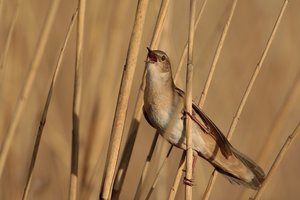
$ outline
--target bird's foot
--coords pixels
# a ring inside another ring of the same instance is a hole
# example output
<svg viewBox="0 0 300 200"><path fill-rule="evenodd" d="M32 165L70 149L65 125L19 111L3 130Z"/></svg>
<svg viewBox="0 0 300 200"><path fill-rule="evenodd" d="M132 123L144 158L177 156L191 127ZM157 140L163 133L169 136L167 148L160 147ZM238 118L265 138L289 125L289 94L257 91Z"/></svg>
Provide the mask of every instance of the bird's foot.
<svg viewBox="0 0 300 200"><path fill-rule="evenodd" d="M181 112L183 114L182 119L186 119L187 117L187 115L191 117L192 119L192 114L188 112L184 107Z"/></svg>
<svg viewBox="0 0 300 200"><path fill-rule="evenodd" d="M188 185L192 187L193 186L195 186L194 179L189 179L185 177L184 176L183 183L186 185Z"/></svg>
<svg viewBox="0 0 300 200"><path fill-rule="evenodd" d="M198 120L194 111L192 111L192 114L184 109L182 111L183 116L181 118L182 120L187 118L188 115L194 122L198 124L203 131L207 133L211 132L210 127L205 124L202 124L202 122Z"/></svg>

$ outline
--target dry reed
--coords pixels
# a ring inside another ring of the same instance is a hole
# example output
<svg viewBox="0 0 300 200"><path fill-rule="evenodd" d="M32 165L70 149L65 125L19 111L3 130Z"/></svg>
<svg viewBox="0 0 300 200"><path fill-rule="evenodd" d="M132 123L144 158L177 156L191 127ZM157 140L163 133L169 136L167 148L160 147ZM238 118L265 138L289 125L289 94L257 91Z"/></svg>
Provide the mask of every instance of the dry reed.
<svg viewBox="0 0 300 200"><path fill-rule="evenodd" d="M186 160L185 158L185 154L182 154L182 155L179 165L174 181L169 194L169 198L167 199L172 200L174 200L176 196L180 182L183 171L186 163L185 160Z"/></svg>
<svg viewBox="0 0 300 200"><path fill-rule="evenodd" d="M187 62L186 81L186 86L185 107L185 111L189 113L192 113L192 94L193 72L193 51L194 41L195 23L196 1L194 0L190 0L190 15L189 24L188 47L188 58ZM186 179L188 180L192 180L193 176L193 154L192 131L192 119L188 116L186 115L185 121L186 143ZM185 199L188 200L192 200L192 186L188 184L186 184L185 189L186 189L185 194Z"/></svg>
<svg viewBox="0 0 300 200"><path fill-rule="evenodd" d="M150 197L155 188L157 184L159 179L160 173L164 167L164 164L162 164L159 168L158 172L156 174L155 178L151 187L145 199L148 199L146 200L150 199ZM163 161L163 163L167 163L166 162L169 157L173 147L173 145L171 145L166 156Z"/></svg>
<svg viewBox="0 0 300 200"><path fill-rule="evenodd" d="M2 145L2 148L0 156L0 180L2 177L4 168L7 158L10 149L13 143L13 140L15 136L17 127L22 117L25 106L25 104L32 89L33 84L37 74L37 70L39 69L42 57L44 53L49 36L58 7L60 1L54 0L52 2L47 15L46 21L43 28L33 60L31 65L30 70L26 79L24 86L21 91L19 97L15 111L8 129L8 131L4 141Z"/></svg>
<svg viewBox="0 0 300 200"><path fill-rule="evenodd" d="M14 32L16 23L19 15L20 6L20 0L18 0L17 3L15 12L10 26L7 38L5 44L4 50L0 58L0 73L3 68L4 68L6 64L7 56L8 51L11 44L12 37ZM0 6L1 6L1 2L0 1ZM0 7L0 12L1 10L1 8ZM2 80L1 78L0 82ZM0 85L2 85L1 83Z"/></svg>
<svg viewBox="0 0 300 200"><path fill-rule="evenodd" d="M203 108L206 98L209 88L210 87L214 72L222 50L224 42L226 38L232 19L234 13L236 8L237 0L235 0L232 5L229 16L225 25L217 47L209 73L207 77L207 79L198 104L200 108ZM183 166L186 164L182 161L179 165L173 187L172 188L170 194L169 199L174 199L179 185L179 181L181 178ZM181 156L184 157L184 154Z"/></svg>
<svg viewBox="0 0 300 200"><path fill-rule="evenodd" d="M142 175L140 179L135 197L135 199L139 199L141 194L142 187L147 175L150 162L151 162L155 147L156 147L157 142L159 134L157 131L153 140L151 146L149 153L148 153L146 161L144 165ZM181 56L180 61L175 73L174 78L174 82L176 83L179 77L179 75L184 64L184 59L186 58L188 49L188 41L185 46L184 50ZM164 167L168 159L171 152L168 152L165 159L163 161L161 166L158 171L153 183L148 193L147 197L149 197L152 193L155 188L158 181L159 175ZM138 102L141 102L136 104L136 110L139 110L140 115L137 115L138 112L135 112L134 119L138 117L139 121L141 117L141 108L143 108L138 106L138 105L142 106L142 96L139 95L141 95L143 91L143 87L144 83L142 83L138 98ZM195 26L197 28L204 10L207 0L204 0L196 21ZM135 132L134 130L135 136L136 134L138 129L138 125L134 124L132 125L135 125L130 128L134 127ZM135 140L130 140L133 147L134 141ZM153 49L154 47L155 49L155 45L151 45ZM153 39L156 37L153 37L152 41L157 41ZM158 45L158 42L155 44ZM127 150L127 148L124 149Z"/></svg>
<svg viewBox="0 0 300 200"><path fill-rule="evenodd" d="M180 61L175 73L174 78L175 83L177 82L181 71L183 66L184 66L184 61L187 56L188 48L188 41L187 41L182 54L180 60ZM201 18L207 3L207 0L204 0L203 2L200 10L195 23L195 30L197 30Z"/></svg>
<svg viewBox="0 0 300 200"><path fill-rule="evenodd" d="M143 97L144 92L145 76L145 69L144 69L142 82L139 90L138 97L136 102L134 114L132 119L128 136L118 171L114 184L113 191L113 195L112 193L113 198L118 198L119 195L122 189L123 184L132 152L138 130L142 115ZM150 49L156 49L159 43L160 39L161 32L162 32L165 19L168 9L170 0L162 0L159 12L150 45ZM144 181L148 171L148 167L155 147L156 146L152 144L150 152L144 165L143 171L138 186L135 198L139 198ZM155 140L156 142L158 137L156 133Z"/></svg>
<svg viewBox="0 0 300 200"><path fill-rule="evenodd" d="M264 61L269 50L273 40L276 32L280 23L287 4L288 2L289 1L285 0L278 17L276 21L270 36L267 42L266 46L260 59L252 76L245 92L243 96L237 111L233 120L230 127L229 131L227 135L227 139L230 140L236 127L239 120L241 114L254 84L257 77L262 67ZM203 199L208 199L210 195L217 176L216 170L215 169L211 176L207 187L203 196Z"/></svg>
<svg viewBox="0 0 300 200"><path fill-rule="evenodd" d="M82 91L82 72L83 54L84 34L85 20L86 0L78 0L78 7L79 11L77 23L76 51L76 55L74 75L73 95L72 116L72 129L71 162L71 170L69 188L69 200L76 200L78 193L78 170L79 148L79 144L80 122L80 111Z"/></svg>
<svg viewBox="0 0 300 200"><path fill-rule="evenodd" d="M77 9L76 11L73 15L63 44L60 53L55 69L50 86L42 115L37 133L33 151L30 165L24 190L22 200L27 200L31 184L33 171L35 167L35 164L39 149L41 139L44 128L46 122L48 111L48 109L50 105L53 91L53 89L55 86L57 78L58 75L60 70L62 61L65 54L65 50L71 34L74 24L75 21L77 17Z"/></svg>
<svg viewBox="0 0 300 200"><path fill-rule="evenodd" d="M286 153L291 143L295 140L298 135L300 131L300 124L299 122L297 126L294 130L293 133L289 135L281 149L273 163L266 177L266 178L261 187L256 194L254 198L256 200L256 199L260 199L262 194L266 188L267 185L274 174L274 173L278 167Z"/></svg>
<svg viewBox="0 0 300 200"><path fill-rule="evenodd" d="M44 52L39 52L42 56L32 85L25 99L17 99L22 94L27 81L39 47L46 20L52 1L46 4L35 1L30 4L24 3L15 7L20 0L10 1L0 0L0 115L1 152L8 133L6 132L15 118L19 102L23 100L24 108L21 112L4 166L1 179L0 199L14 199L21 195L24 188L23 198L51 199L68 197L70 174L70 164L71 122L70 118L73 82L73 72L62 66L59 72L54 69L62 53L60 48L65 39L70 17L77 3L61 1ZM111 128L119 88L119 84L127 49L135 12L137 1L122 3L91 0L87 5L85 29L84 69L82 77L89 77L84 83L82 106L80 113L80 134L80 146L80 161L78 185L77 199L97 199L102 171L105 167L107 140L111 132L106 130ZM238 6L239 12L234 13L235 25L230 27L231 33L223 46L228 50L220 54L220 61L216 60L217 44L222 38L221 33L234 0L225 2L208 2L201 23L200 37L195 40L197 47L194 51L195 59L203 68L196 70L199 76L195 88L205 83L198 96L208 95L204 91L210 75L214 70L213 80L215 84L213 90L207 90L211 98L210 104L205 105L211 114L223 112L236 111L240 101L233 96L243 94L245 89L234 83L246 84L249 82L240 76L250 77L254 70L251 66L247 67L249 63L257 62L260 50L264 50L268 33L284 0L272 3L256 1L239 1ZM253 132L253 137L259 136L265 140L265 144L257 160L262 167L268 169L280 146L279 141L287 136L281 134L285 126L295 122L299 108L297 101L299 94L299 74L292 85L292 78L298 70L297 53L299 49L297 36L300 30L296 25L299 15L296 8L300 2L293 2L286 19L282 19L281 28L277 32L269 52L249 98L247 105L242 113L253 119L249 122L237 122L240 128L250 133L250 127L254 124L258 131ZM156 146L158 135L151 142L149 138L155 136L147 134L154 130L148 126L139 127L142 117L143 94L135 90L140 82L133 81L129 103L129 113L135 104L133 121L127 117L125 127L130 127L128 134L140 132L136 142L130 136L128 140L132 141L130 153L126 147L121 158L126 162L126 169L113 174L117 179L113 180L113 199L132 199L140 177L135 171L145 167L141 177L139 188L142 193L135 199L166 199L169 186L175 177L168 175L176 173L174 162L179 152L175 148L165 156L166 151L160 151L160 140ZM169 48L172 64L180 60L178 67L174 66L174 82L179 86L185 82L178 79L183 77L181 72L187 55L188 45L184 46L188 27L188 4L179 1L171 2L164 29L160 46ZM280 187L271 183L275 181L275 176L267 179L268 189L264 191L262 199L269 197L293 198L299 196L294 187L297 183L295 171L285 171L284 180L277 176L284 169L280 166L275 172L278 179L288 182ZM149 44L148 37L152 37L151 48L156 50L161 37L151 34L160 4L169 0L151 2L143 31L142 46ZM239 188L222 183L222 187L215 187L210 198L221 199L226 195L229 199L247 199L250 193L242 198L235 191ZM200 164L200 184L192 189L194 198L201 197L206 175L210 175L208 166ZM184 172L185 161L182 164L170 194L170 199L174 199L178 188L178 198L183 198L183 189L180 178ZM61 64L73 67L76 44L69 42ZM52 100L49 100L49 84L45 85L43 79L54 79L55 73L59 76L53 89ZM43 97L48 93L49 107L47 118L39 116L45 110ZM215 104L220 97L227 99L221 110ZM38 149L38 157L31 156L34 139L36 139L34 148ZM253 101L254 95L264 98L256 105ZM39 132L43 128L45 133L39 138L37 131L39 119L40 123ZM284 159L296 155L290 148ZM136 71L141 78L143 67L138 65ZM297 166L299 162L286 163L285 167ZM264 109L258 117L264 120L257 123L257 111ZM220 69L212 69L213 63L224 66ZM216 115L216 120L221 127L226 122L219 119ZM258 149L248 147L249 155ZM185 47L181 59L179 54L182 47ZM146 163L141 156L148 154ZM135 152L130 160L133 144ZM150 152L146 148L152 144ZM216 175L208 183L213 183ZM25 180L28 187L24 189ZM198 2L205 4L207 0ZM27 165L31 161L29 171ZM283 192L289 188L288 194ZM236 143L242 142L237 138ZM140 55L138 61L143 59ZM123 177L124 183L120 184ZM268 63L272 68L267 67Z"/></svg>
<svg viewBox="0 0 300 200"><path fill-rule="evenodd" d="M265 164L266 160L268 160L274 149L274 142L273 138L278 138L281 132L284 127L286 120L287 118L288 120L288 115L292 112L298 102L298 98L300 95L300 71L299 71L291 88L288 93L286 98L285 98L284 102L279 111L276 118L272 124L271 129L266 140L266 144L264 144L264 147L262 152L258 157L257 162L261 164ZM251 191L249 190L244 190L244 192L240 195L239 199L245 199L249 196Z"/></svg>
<svg viewBox="0 0 300 200"><path fill-rule="evenodd" d="M235 11L238 0L234 0L230 11L229 16L225 25L223 29L223 31L216 50L213 60L208 76L203 90L201 94L200 100L198 105L199 105L200 108L203 108L207 95L214 72L219 59L220 54L222 50L223 46L225 40Z"/></svg>
<svg viewBox="0 0 300 200"><path fill-rule="evenodd" d="M142 186L148 172L148 168L150 163L152 159L153 153L157 143L159 134L157 131L153 140L151 146L149 153L147 156L146 162L143 168L143 170L142 175L139 182L137 192L136 191L135 199L139 199L141 194ZM181 71L184 64L184 61L187 56L188 48L188 42L187 42L182 53L179 64L174 75L174 82L176 83L178 80ZM169 157L170 152L169 152L159 168L159 169L150 189L147 196L151 195L158 181L159 175L164 167ZM195 28L197 29L202 15L207 2L207 0L204 0L199 13L196 20L195 24ZM171 189L170 195L172 194L171 193L175 192L174 197L175 198L176 191L174 190L178 190L173 187L173 189ZM186 163L183 163L182 168L182 170L185 164ZM143 87L143 82L141 87L142 89ZM136 128L136 132L137 134L137 130ZM185 154L183 154L184 158Z"/></svg>
<svg viewBox="0 0 300 200"><path fill-rule="evenodd" d="M111 145L110 143L107 165L104 182L103 189L101 192L101 199L110 199L113 181L116 169L117 161L120 149L125 119L127 111L129 97L135 69L142 36L145 18L147 12L148 4L149 0L139 0L138 3L135 21L129 45L127 57L125 67L124 65L124 70L117 103L111 136Z"/></svg>

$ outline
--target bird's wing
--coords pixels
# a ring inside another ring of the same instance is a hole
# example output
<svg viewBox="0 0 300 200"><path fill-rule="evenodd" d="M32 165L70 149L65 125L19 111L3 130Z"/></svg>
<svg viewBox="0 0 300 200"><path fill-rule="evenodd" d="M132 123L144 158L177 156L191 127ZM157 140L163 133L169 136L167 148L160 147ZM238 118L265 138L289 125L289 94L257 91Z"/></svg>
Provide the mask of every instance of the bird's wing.
<svg viewBox="0 0 300 200"><path fill-rule="evenodd" d="M228 141L227 139L219 129L212 121L197 105L193 103L192 107L194 112L199 116L204 123L207 128L203 131L211 135L214 139L218 145L219 148L223 155L227 158L231 155L232 155L232 150L231 145ZM177 88L176 87L176 91L180 96L184 97L185 93L181 89ZM195 117L191 117L192 120L199 125L199 123L202 123Z"/></svg>

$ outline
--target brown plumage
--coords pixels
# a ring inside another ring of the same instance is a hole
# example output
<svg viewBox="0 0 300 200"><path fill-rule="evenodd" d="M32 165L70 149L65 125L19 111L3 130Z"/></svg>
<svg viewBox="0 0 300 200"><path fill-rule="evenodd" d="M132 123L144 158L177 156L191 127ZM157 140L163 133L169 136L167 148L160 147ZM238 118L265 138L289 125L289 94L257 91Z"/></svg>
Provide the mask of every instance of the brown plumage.
<svg viewBox="0 0 300 200"><path fill-rule="evenodd" d="M193 113L184 113L184 92L175 86L172 76L171 66L169 58L163 51L157 50L152 51L148 47L148 57L146 61L146 84L144 96L144 114L149 124L158 130L162 136L172 144L182 149L186 149L186 143L184 123L184 115L189 115L193 121L192 126L192 136L194 155L199 155L212 164L219 172L223 174L232 182L244 185L253 189L258 189L261 185L265 176L263 170L254 162L249 158L234 148L214 123L197 105L193 104Z"/></svg>

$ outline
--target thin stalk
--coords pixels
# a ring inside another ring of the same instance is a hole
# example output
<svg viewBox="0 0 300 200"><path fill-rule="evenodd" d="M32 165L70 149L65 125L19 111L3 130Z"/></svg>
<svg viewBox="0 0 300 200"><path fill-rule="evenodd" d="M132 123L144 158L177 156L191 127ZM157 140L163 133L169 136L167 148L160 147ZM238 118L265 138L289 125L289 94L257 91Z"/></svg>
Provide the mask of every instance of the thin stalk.
<svg viewBox="0 0 300 200"><path fill-rule="evenodd" d="M140 194L141 194L141 190L142 184L140 183L144 181L141 180L145 180L147 173L148 167L151 161L153 151L155 149L151 150L147 158L151 158L149 159L147 159L145 164L143 168L143 172L138 187L136 199L138 199ZM183 52L181 56L180 61L175 73L174 77L174 81L175 83L178 81L181 70L184 65L184 61L187 56L188 48L188 43L187 41ZM200 11L197 18L195 25L196 29L197 29L202 15L207 2L207 0L204 0ZM153 141L152 142L151 149L152 147L155 148L156 146L158 135L160 133L156 132L156 135ZM168 159L164 159L162 166L163 164L164 166ZM164 169L162 168L161 167L158 173L160 173L161 169ZM140 104L136 104L142 106L142 102ZM136 134L137 132L138 126L137 128L136 126ZM137 99L142 101L142 99L139 98ZM141 117L142 116L139 116L139 121ZM141 110L140 108L140 113L142 113ZM138 107L137 105L136 107Z"/></svg>
<svg viewBox="0 0 300 200"><path fill-rule="evenodd" d="M3 0L0 0L0 13L2 13L3 5ZM1 16L0 15L0 17L1 17Z"/></svg>
<svg viewBox="0 0 300 200"><path fill-rule="evenodd" d="M74 83L72 116L72 140L71 163L71 173L69 185L69 200L76 200L78 193L78 170L79 148L79 140L80 118L80 110L82 90L82 73L83 53L84 31L85 20L86 0L78 0L78 7L79 11L77 23L77 36L76 40L77 44L76 49L76 58L74 78Z"/></svg>
<svg viewBox="0 0 300 200"><path fill-rule="evenodd" d="M156 146L159 135L159 134L156 133L152 142L150 150L145 163L144 165L142 174L140 178L136 193L134 199L135 200L139 200L141 195L142 189L142 187L145 181L148 171L149 166L152 159L153 154Z"/></svg>
<svg viewBox="0 0 300 200"><path fill-rule="evenodd" d="M121 192L131 156L137 133L142 113L143 98L144 82L145 70L144 70L142 83L140 88L136 105L133 118L131 122L129 133L124 150L116 178L113 188L113 192L112 197L117 199ZM153 35L150 46L151 49L156 49L158 45L160 40L160 36L163 29L164 22L169 6L170 0L162 0ZM141 177L136 194L141 194L141 190L145 177ZM148 166L148 159L147 160L144 167L144 171L142 176L147 174ZM149 153L148 158L150 158L149 163L153 155ZM156 137L156 142L158 136L154 136ZM150 150L153 154L154 148L153 151Z"/></svg>
<svg viewBox="0 0 300 200"><path fill-rule="evenodd" d="M136 16L134 25L130 41L126 62L124 69L118 98L118 102L116 108L114 121L111 134L111 142L109 148L109 154L107 162L107 166L104 181L103 190L101 191L100 198L105 200L110 198L113 185L113 181L115 174L118 156L119 154L122 137L127 110L129 97L130 93L135 69L142 36L145 19L146 14L149 0L139 0L138 3Z"/></svg>
<svg viewBox="0 0 300 200"><path fill-rule="evenodd" d="M188 43L188 59L187 63L186 82L186 88L185 105L185 109L188 113L192 113L192 90L193 68L193 53L195 25L196 0L190 0L190 17ZM192 180L193 176L193 171L192 167L193 163L193 150L192 145L193 147L192 138L192 120L190 117L186 117L185 121L186 141L186 170L187 168L186 179L188 180ZM185 199L188 200L192 200L192 189L191 185L186 184L185 188L186 190L185 195Z"/></svg>
<svg viewBox="0 0 300 200"><path fill-rule="evenodd" d="M281 162L287 151L291 143L293 142L300 132L300 124L299 122L297 126L291 135L289 135L281 149L273 163L261 187L256 194L253 200L260 199L262 194L265 190L267 185L274 174L276 170Z"/></svg>
<svg viewBox="0 0 300 200"><path fill-rule="evenodd" d="M174 76L174 79L175 83L176 83L179 77L181 70L184 65L184 61L187 56L188 48L188 41L187 41L183 52L178 66L176 70L176 72ZM207 0L204 0L199 13L196 20L195 27L196 30L195 31L197 30L199 23L205 8L207 3Z"/></svg>
<svg viewBox="0 0 300 200"><path fill-rule="evenodd" d="M164 160L163 159L163 163L160 167L157 173L156 174L154 181L146 197L146 200L150 199L150 197L156 186L158 182L159 176L161 171L164 167L166 163L166 161L169 157L172 149L173 147L173 145L171 145L167 154Z"/></svg>
<svg viewBox="0 0 300 200"><path fill-rule="evenodd" d="M285 1L282 7L279 15L274 26L263 53L258 63L249 83L241 101L239 107L231 124L229 131L227 135L227 139L230 140L236 127L246 102L254 84L257 77L261 69L266 56L269 50L280 23L287 4L289 2L286 0ZM205 192L203 196L203 199L208 199L211 193L213 185L214 185L216 179L214 176L217 176L217 173L213 173L213 176L211 176L209 182L210 183L207 187Z"/></svg>
<svg viewBox="0 0 300 200"><path fill-rule="evenodd" d="M5 44L4 50L2 56L1 54L0 63L0 77L2 77L4 76L2 70L6 69L4 68L6 64L7 56L8 52L11 42L15 27L19 14L20 6L20 0L18 0L17 3L15 12L11 23L10 26L7 38ZM1 2L0 4L0 14L1 12ZM0 87L2 86L4 84L0 84ZM4 78L1 78L1 82L3 79ZM0 88L0 92L1 92L1 88ZM1 93L0 94L1 96Z"/></svg>
<svg viewBox="0 0 300 200"><path fill-rule="evenodd" d="M204 89L202 92L200 99L199 106L201 108L203 108L204 103L206 99L208 90L210 86L215 69L219 59L219 57L223 48L224 42L227 36L228 31L234 14L238 0L234 0L231 8L229 16L223 30L221 37L219 41L218 46L214 55L213 61L211 66L210 71L207 78Z"/></svg>
<svg viewBox="0 0 300 200"><path fill-rule="evenodd" d="M232 5L228 19L225 25L216 50L210 70L206 80L204 88L201 94L200 100L198 103L199 107L202 108L203 108L206 98L208 91L210 87L211 83L214 73L215 69L219 59L219 57L223 48L224 42L227 36L228 31L232 20L233 15L235 11L237 3L237 0L235 0ZM177 171L177 175L175 181L176 183L180 181L176 179L181 179L181 175L182 173L179 168ZM174 184L173 188L170 193L170 199L171 195L175 197L175 195L171 193L178 190ZM184 155L185 154L181 155L184 156Z"/></svg>
<svg viewBox="0 0 300 200"><path fill-rule="evenodd" d="M274 124L272 129L268 135L268 137L266 140L266 144L264 145L264 149L262 153L260 155L257 162L261 163L264 161L268 160L268 158L273 150L274 141L271 140L271 138L278 138L279 134L281 134L280 129L281 131L284 125L283 123L287 117L289 113L291 113L297 103L298 103L297 98L299 97L300 93L300 72L299 72L296 78L292 88L291 88L282 108L279 113L280 113L276 119L273 124Z"/></svg>
<svg viewBox="0 0 300 200"><path fill-rule="evenodd" d="M283 104L280 109L279 113L274 121L270 132L266 140L266 144L265 144L262 152L259 156L257 160L258 163L262 164L266 163L266 161L270 159L270 154L271 156L274 149L274 140L271 140L271 138L278 138L280 133L281 134L285 123L288 118L289 112L290 114L295 107L295 106L298 102L298 98L300 95L300 70L294 82L292 87L288 93L286 99L285 99ZM250 193L250 190L244 190L239 199L247 199Z"/></svg>
<svg viewBox="0 0 300 200"><path fill-rule="evenodd" d="M55 86L57 78L58 75L60 70L63 57L65 54L65 50L71 34L71 32L73 28L75 20L77 16L77 9L76 11L73 15L66 35L62 48L61 48L59 57L55 68L55 72L54 72L46 101L42 115L37 133L33 151L32 156L32 157L29 169L25 186L22 199L27 200L28 198L28 194L30 189L32 178L33 172L35 165L36 160L43 131L46 121L47 117L48 109L50 105L54 86Z"/></svg>
<svg viewBox="0 0 300 200"><path fill-rule="evenodd" d="M144 165L142 175L140 179L135 197L135 199L139 199L141 194L142 187L148 173L148 169L153 155L154 149L155 149L159 134L160 133L156 132L146 161ZM133 137L129 137L129 141L131 142L133 146L138 129L140 118L141 120L143 102L142 97L144 86L144 82L143 82L140 88L140 89L136 106L136 112L134 115L134 119L136 119L135 123L131 125L133 125L130 130L135 130L133 131L129 131L129 133L134 133L134 139ZM175 73L174 79L175 83L176 83L179 77L179 75L184 63L184 59L186 58L188 49L188 42L187 42L181 57L179 65ZM197 28L202 15L206 4L207 0L204 0L196 21L195 26ZM163 168L164 167L160 167L159 169L157 178L158 178L160 173ZM164 166L168 159L168 157L163 161L162 166ZM150 189L153 191L155 189L155 185L151 187L154 189ZM152 48L156 48L156 47L152 45L151 44ZM155 182L159 181L155 180ZM155 44L158 45L158 43Z"/></svg>
<svg viewBox="0 0 300 200"><path fill-rule="evenodd" d="M179 185L184 168L186 164L185 154L182 154L181 160L179 166L177 170L176 177L175 177L173 185L170 191L169 198L167 199L171 200L174 200L176 196Z"/></svg>
<svg viewBox="0 0 300 200"><path fill-rule="evenodd" d="M2 145L2 148L0 156L0 179L1 179L9 151L16 133L16 130L24 111L25 104L32 89L33 84L36 77L37 72L41 62L42 57L44 53L45 49L54 20L56 16L57 9L60 1L55 0L51 2L51 6L48 12L46 19L38 44L29 72L23 87L20 93L19 98L16 105L16 109L13 116L11 124L9 126L7 135Z"/></svg>

